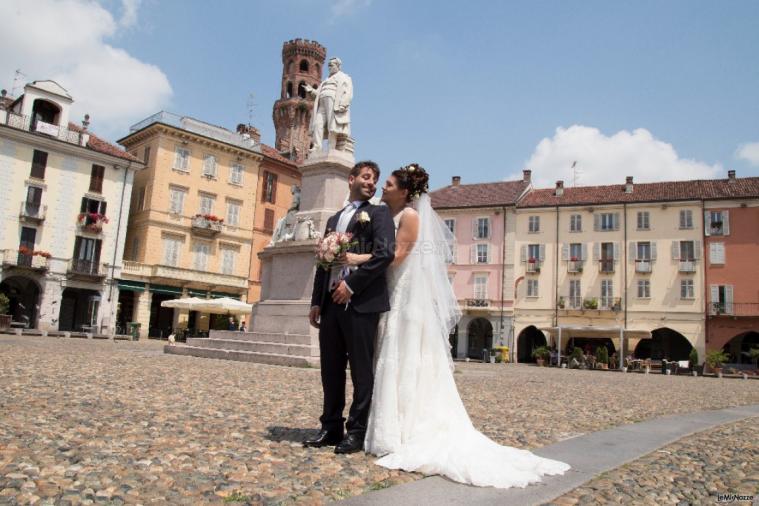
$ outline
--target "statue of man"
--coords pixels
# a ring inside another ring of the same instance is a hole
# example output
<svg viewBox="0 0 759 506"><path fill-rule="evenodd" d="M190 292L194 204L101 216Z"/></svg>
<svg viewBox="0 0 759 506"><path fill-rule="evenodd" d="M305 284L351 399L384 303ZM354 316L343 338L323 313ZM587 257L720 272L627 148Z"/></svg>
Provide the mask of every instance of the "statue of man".
<svg viewBox="0 0 759 506"><path fill-rule="evenodd" d="M335 149L338 135L346 137L350 136L350 105L353 93L351 77L341 71L341 59L332 57L328 62L329 76L315 89L306 83L305 88L306 92L315 97L314 108L310 126L313 142L312 151L321 151L324 135L326 132L330 150Z"/></svg>

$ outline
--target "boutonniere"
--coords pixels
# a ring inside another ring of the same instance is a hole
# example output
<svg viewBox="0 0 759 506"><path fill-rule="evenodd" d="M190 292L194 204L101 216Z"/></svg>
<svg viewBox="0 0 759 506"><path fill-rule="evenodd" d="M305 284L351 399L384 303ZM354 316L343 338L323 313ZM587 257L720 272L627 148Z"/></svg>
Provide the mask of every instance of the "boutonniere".
<svg viewBox="0 0 759 506"><path fill-rule="evenodd" d="M369 223L370 223L371 219L369 215L366 211L362 211L358 214L357 219L358 223L364 224Z"/></svg>

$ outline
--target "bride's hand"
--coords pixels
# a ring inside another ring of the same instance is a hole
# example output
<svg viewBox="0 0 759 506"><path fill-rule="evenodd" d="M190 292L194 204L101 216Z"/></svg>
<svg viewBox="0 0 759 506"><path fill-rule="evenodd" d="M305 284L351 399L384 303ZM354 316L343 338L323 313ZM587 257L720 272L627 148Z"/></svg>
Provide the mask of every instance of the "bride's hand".
<svg viewBox="0 0 759 506"><path fill-rule="evenodd" d="M360 265L368 260L372 256L368 254L356 254L354 253L346 252L338 258L338 262L344 265L355 266Z"/></svg>

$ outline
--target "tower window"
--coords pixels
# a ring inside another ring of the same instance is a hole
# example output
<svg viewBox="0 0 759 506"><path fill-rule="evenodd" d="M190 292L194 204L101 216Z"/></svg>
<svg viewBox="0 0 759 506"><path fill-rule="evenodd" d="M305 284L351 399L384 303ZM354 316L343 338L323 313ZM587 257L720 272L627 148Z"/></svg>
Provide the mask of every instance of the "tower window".
<svg viewBox="0 0 759 506"><path fill-rule="evenodd" d="M293 87L292 82L287 82L286 87L286 97L288 98L292 98L293 94Z"/></svg>
<svg viewBox="0 0 759 506"><path fill-rule="evenodd" d="M307 60L304 59L300 61L300 67L299 67L301 72L306 72L306 74L309 70L309 65Z"/></svg>
<svg viewBox="0 0 759 506"><path fill-rule="evenodd" d="M298 96L301 98L305 99L306 97L305 83L304 82L300 82L298 86Z"/></svg>

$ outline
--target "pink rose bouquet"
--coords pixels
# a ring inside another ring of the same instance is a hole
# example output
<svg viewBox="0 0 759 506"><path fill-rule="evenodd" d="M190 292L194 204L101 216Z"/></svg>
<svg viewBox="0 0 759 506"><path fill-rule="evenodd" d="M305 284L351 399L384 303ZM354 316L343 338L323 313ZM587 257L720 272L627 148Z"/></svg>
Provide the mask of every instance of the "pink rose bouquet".
<svg viewBox="0 0 759 506"><path fill-rule="evenodd" d="M317 245L316 256L318 266L326 270L330 269L338 258L350 248L356 244L352 239L352 234L348 233L332 232L321 239Z"/></svg>

